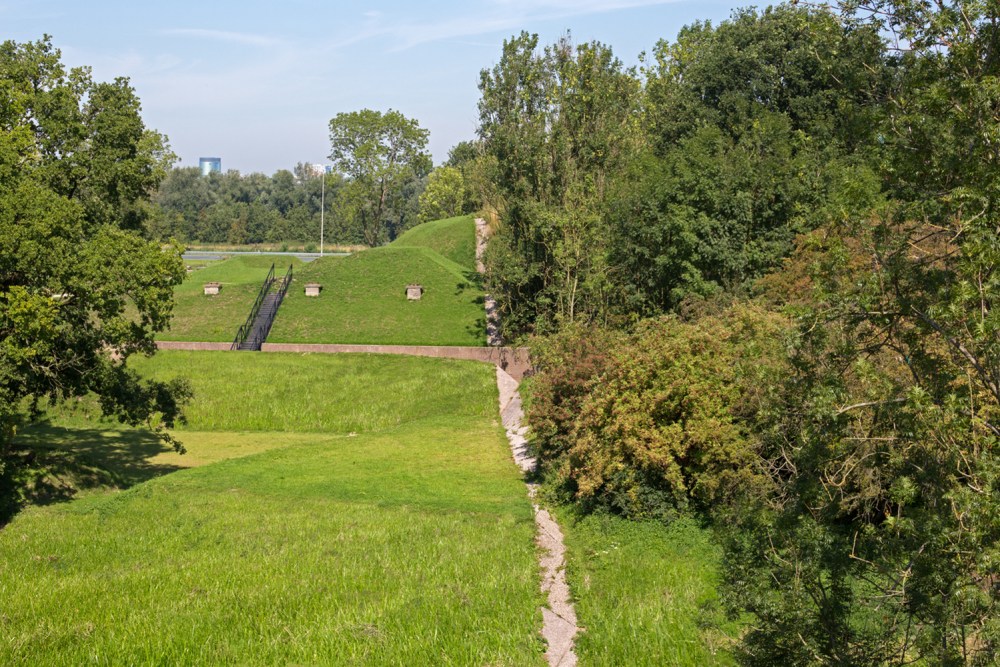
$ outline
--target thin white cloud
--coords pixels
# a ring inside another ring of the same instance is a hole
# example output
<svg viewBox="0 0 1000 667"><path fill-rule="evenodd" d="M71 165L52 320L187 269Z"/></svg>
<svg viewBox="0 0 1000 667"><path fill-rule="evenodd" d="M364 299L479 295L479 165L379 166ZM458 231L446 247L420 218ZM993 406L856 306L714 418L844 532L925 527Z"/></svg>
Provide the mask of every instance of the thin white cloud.
<svg viewBox="0 0 1000 667"><path fill-rule="evenodd" d="M494 5L508 9L515 8L527 13L533 13L538 10L549 10L564 11L572 15L598 13L652 5L667 4L666 0L492 0Z"/></svg>
<svg viewBox="0 0 1000 667"><path fill-rule="evenodd" d="M283 40L263 35L208 29L192 28L162 29L162 34L178 36L182 36L249 45L259 47L271 47L283 45Z"/></svg>
<svg viewBox="0 0 1000 667"><path fill-rule="evenodd" d="M335 49L350 46L370 39L385 38L392 44L390 51L401 51L426 43L479 36L519 28L532 22L569 19L575 17L659 5L672 4L680 0L492 0L489 10L440 21L383 23L366 28L330 45Z"/></svg>

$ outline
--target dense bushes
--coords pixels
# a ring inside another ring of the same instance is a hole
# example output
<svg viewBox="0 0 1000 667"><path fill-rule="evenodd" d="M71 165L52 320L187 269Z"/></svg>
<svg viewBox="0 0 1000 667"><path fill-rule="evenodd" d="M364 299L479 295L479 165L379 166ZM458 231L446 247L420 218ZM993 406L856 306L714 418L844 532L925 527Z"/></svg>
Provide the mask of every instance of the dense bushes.
<svg viewBox="0 0 1000 667"><path fill-rule="evenodd" d="M672 316L645 322L627 339L605 332L585 338L576 333L563 336L557 354L550 348L542 354L542 364L559 363L536 378L529 414L536 450L560 491L589 506L604 506L627 516L667 518L692 506L707 510L739 489L759 482L751 420L759 409L759 392L781 372L783 331L788 325L784 318L752 307L738 306L688 322Z"/></svg>

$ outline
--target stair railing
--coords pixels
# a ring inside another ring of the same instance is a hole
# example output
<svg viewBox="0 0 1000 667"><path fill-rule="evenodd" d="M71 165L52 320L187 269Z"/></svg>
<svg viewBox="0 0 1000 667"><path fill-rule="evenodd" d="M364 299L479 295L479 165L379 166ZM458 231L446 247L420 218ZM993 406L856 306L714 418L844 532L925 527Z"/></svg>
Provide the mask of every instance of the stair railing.
<svg viewBox="0 0 1000 667"><path fill-rule="evenodd" d="M274 279L274 270L275 266L272 262L270 269L253 305L246 321L240 328L237 333L231 346L230 350L238 350L245 341L253 329L253 325L264 299L269 292Z"/></svg>
<svg viewBox="0 0 1000 667"><path fill-rule="evenodd" d="M279 282L275 291L276 297L269 309L263 313L263 319L260 326L253 329L253 336L250 340L251 344L251 349L256 351L260 350L268 335L279 308L286 294L292 280L294 266L290 265L285 275Z"/></svg>

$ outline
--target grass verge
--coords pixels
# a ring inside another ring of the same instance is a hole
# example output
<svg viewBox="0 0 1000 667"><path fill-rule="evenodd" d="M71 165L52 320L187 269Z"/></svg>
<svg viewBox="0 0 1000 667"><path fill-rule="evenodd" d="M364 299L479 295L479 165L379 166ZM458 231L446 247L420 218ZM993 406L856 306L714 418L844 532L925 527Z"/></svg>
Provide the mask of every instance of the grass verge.
<svg viewBox="0 0 1000 667"><path fill-rule="evenodd" d="M666 665L694 667L735 664L729 651L739 627L726 621L717 604L715 592L720 551L707 530L690 521L680 520L668 526L653 522L637 522L610 515L591 515L580 517L565 507L556 510L566 540L568 581L575 600L579 624L586 629L578 636L576 651L581 665Z"/></svg>

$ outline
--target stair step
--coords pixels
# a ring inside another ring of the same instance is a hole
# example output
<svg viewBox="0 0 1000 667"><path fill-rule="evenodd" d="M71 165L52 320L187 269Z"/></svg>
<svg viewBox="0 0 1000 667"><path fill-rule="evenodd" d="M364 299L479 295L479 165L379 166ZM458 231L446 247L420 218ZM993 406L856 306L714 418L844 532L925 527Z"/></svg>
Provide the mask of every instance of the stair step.
<svg viewBox="0 0 1000 667"><path fill-rule="evenodd" d="M256 340L260 343L264 342L278 310L283 296L282 284L284 283L286 291L291 274L291 268L289 268L285 281L277 280L270 287L270 291L263 296L256 316L251 325L245 341L239 345L237 349L255 351L260 349L260 344L255 345L252 341Z"/></svg>

